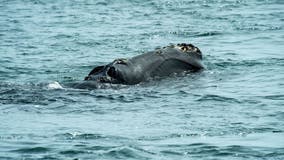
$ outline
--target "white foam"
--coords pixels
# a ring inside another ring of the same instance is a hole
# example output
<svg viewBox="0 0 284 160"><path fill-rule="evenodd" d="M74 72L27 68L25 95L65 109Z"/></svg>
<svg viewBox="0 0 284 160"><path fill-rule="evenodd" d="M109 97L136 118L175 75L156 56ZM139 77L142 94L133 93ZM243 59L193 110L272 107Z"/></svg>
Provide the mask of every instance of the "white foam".
<svg viewBox="0 0 284 160"><path fill-rule="evenodd" d="M49 83L47 86L48 89L63 89L63 88L58 82L54 81L54 82Z"/></svg>

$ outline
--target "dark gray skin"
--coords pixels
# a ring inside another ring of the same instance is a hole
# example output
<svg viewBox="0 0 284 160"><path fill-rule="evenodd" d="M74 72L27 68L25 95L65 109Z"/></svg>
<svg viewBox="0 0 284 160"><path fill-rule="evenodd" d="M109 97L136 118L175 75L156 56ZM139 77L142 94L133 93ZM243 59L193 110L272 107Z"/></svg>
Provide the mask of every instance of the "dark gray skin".
<svg viewBox="0 0 284 160"><path fill-rule="evenodd" d="M77 86L77 88L85 88L93 86L97 86L97 83L103 83L120 84L133 85L150 79L156 77L163 77L168 76L174 73L180 73L185 71L189 71L193 72L198 71L204 68L201 62L202 58L201 51L196 47L191 44L187 44L186 43L169 46L142 54L129 59L116 59L111 63L104 66L99 66L94 68L85 79L85 81Z"/></svg>

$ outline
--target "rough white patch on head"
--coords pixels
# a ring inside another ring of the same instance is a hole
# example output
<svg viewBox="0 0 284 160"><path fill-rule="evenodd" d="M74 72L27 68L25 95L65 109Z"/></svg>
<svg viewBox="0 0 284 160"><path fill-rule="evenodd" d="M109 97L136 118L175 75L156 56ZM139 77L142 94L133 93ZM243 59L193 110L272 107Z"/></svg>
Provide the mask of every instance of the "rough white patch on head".
<svg viewBox="0 0 284 160"><path fill-rule="evenodd" d="M49 83L47 86L48 89L63 89L63 88L59 83L55 81L56 82Z"/></svg>
<svg viewBox="0 0 284 160"><path fill-rule="evenodd" d="M179 49L177 50L182 50L182 46L175 45L174 48Z"/></svg>
<svg viewBox="0 0 284 160"><path fill-rule="evenodd" d="M182 52L186 52L193 49L191 48L193 47L182 45L175 45L174 48L175 48L182 51Z"/></svg>

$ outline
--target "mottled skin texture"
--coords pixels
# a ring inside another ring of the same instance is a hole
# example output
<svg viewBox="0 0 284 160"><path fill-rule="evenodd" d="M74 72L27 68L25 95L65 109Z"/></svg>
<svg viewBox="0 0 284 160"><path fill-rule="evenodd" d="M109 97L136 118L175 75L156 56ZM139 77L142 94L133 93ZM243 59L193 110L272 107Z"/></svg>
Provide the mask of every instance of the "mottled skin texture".
<svg viewBox="0 0 284 160"><path fill-rule="evenodd" d="M197 71L204 68L201 62L202 58L201 51L196 47L191 44L187 44L183 43L183 44L172 45L158 49L133 57L129 59L117 59L107 65L95 67L88 75L85 79L85 84L104 83L121 84L125 84L130 85L137 84L143 81L146 81L151 78L158 77L164 77L174 73L178 73L186 71Z"/></svg>

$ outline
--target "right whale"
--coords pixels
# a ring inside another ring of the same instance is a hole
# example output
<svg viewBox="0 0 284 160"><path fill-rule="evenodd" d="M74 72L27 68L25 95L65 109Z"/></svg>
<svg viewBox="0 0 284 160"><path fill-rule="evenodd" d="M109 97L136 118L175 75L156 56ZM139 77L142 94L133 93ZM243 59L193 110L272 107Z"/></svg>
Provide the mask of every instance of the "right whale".
<svg viewBox="0 0 284 160"><path fill-rule="evenodd" d="M201 61L202 59L202 53L198 48L191 44L181 43L182 44L171 45L161 48L127 59L117 59L110 63L102 66L98 66L93 69L85 78L83 83L77 86L82 89L85 83L87 85L99 83L123 84L130 85L137 84L143 81L147 81L151 78L158 77L163 77L168 76L174 73L180 73L186 71L195 72L200 70L204 68L204 67Z"/></svg>

